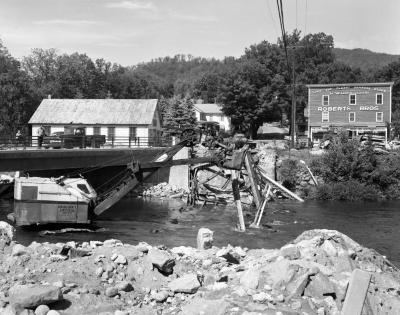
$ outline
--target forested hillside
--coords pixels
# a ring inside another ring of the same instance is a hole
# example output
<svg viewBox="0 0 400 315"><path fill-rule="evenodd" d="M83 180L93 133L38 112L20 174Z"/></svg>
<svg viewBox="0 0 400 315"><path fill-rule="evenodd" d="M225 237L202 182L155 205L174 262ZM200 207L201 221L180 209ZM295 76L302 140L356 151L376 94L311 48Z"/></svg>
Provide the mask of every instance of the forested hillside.
<svg viewBox="0 0 400 315"><path fill-rule="evenodd" d="M307 93L306 84L324 83L345 83L394 81L393 96L393 118L400 117L400 59L389 63L388 55L371 53L365 50L352 50L334 49L334 40L332 36L322 33L311 34L301 37L299 31L294 31L285 38L289 46L299 46L294 50L289 50L286 57L283 43L280 39L275 43L264 41L245 48L242 56L238 58L230 57L220 60L180 55L160 58L134 66L126 67L100 59L93 60L84 53L61 54L55 49L33 49L31 54L19 60L15 59L0 40L0 135L13 135L19 126L24 126L42 99L51 94L53 98L104 98L108 96L115 98L160 98L164 115L175 104L187 104L188 99L201 99L207 102L219 102L222 106L224 113L231 117L234 127L255 136L255 132L263 122L282 121L283 117L290 117L292 94L292 67L294 63L296 78L296 106L299 120L303 119L302 114L307 101ZM353 60L362 58L351 55L363 52L369 61L357 67L352 64ZM369 63L377 66L371 70L364 70Z"/></svg>
<svg viewBox="0 0 400 315"><path fill-rule="evenodd" d="M392 62L400 60L400 55L392 55L384 53L380 53L369 51L371 50L356 48L358 49L352 49L334 48L334 53L337 60L349 65L350 66L355 68L359 68L364 71L367 71L373 69L378 69L388 65Z"/></svg>

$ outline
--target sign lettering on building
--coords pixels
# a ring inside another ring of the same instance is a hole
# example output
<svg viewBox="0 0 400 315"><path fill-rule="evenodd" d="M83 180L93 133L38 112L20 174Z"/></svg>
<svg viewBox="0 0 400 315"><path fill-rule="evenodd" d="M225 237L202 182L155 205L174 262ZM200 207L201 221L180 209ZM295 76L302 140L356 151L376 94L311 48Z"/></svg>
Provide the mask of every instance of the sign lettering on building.
<svg viewBox="0 0 400 315"><path fill-rule="evenodd" d="M349 107L351 106L319 106L321 107L317 107L317 111L327 112L331 112L331 111L335 112L344 111L352 111L356 110L356 107L355 106ZM362 111L376 111L380 110L379 106L359 106L359 110Z"/></svg>

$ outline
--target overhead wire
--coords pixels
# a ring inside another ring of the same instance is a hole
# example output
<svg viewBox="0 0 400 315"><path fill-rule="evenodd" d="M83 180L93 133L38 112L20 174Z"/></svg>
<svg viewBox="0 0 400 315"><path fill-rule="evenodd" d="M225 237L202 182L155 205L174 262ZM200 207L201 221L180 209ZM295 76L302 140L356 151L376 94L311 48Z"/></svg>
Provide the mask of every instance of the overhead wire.
<svg viewBox="0 0 400 315"><path fill-rule="evenodd" d="M284 18L283 9L282 0L276 0L278 11L279 18L282 36L282 39L284 47L285 55L288 71L289 74L290 72L290 68L288 54L287 48L286 33L284 22Z"/></svg>
<svg viewBox="0 0 400 315"><path fill-rule="evenodd" d="M273 16L271 8L269 2L269 0L266 0L267 5L269 14L271 19L273 22L273 26L275 30L275 31L279 38L279 32L277 28L276 23L277 23Z"/></svg>
<svg viewBox="0 0 400 315"><path fill-rule="evenodd" d="M304 32L304 36L307 35L307 26L308 10L308 0L305 0L305 21Z"/></svg>

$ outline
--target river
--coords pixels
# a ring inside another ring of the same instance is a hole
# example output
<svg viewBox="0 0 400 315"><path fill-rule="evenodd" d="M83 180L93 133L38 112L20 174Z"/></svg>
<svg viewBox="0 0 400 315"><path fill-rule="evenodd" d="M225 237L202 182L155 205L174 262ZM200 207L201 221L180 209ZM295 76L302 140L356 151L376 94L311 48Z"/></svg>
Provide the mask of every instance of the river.
<svg viewBox="0 0 400 315"><path fill-rule="evenodd" d="M400 231L397 224L400 220L400 201L376 202L349 202L307 201L303 203L291 201L282 201L274 203L269 203L267 211L262 221L263 227L259 229L249 229L244 233L235 230L237 220L235 208L208 205L203 207L188 208L179 200L168 199L162 200L156 199L126 198L98 217L94 223L96 232L71 233L44 235L37 230L29 230L17 228L16 241L26 245L35 240L41 242L46 241L57 242L74 241L103 240L113 238L129 243L135 243L143 241L153 244L163 244L169 247L184 245L189 246L196 246L196 237L199 227L207 227L214 231L214 244L219 247L228 244L252 248L275 248L280 247L297 236L302 232L309 229L334 229L346 234L364 246L376 249L380 253L387 256L395 265L400 266ZM12 211L13 205L12 201L0 200L0 220L6 220L6 215ZM253 211L247 211L245 220L250 223L253 216Z"/></svg>

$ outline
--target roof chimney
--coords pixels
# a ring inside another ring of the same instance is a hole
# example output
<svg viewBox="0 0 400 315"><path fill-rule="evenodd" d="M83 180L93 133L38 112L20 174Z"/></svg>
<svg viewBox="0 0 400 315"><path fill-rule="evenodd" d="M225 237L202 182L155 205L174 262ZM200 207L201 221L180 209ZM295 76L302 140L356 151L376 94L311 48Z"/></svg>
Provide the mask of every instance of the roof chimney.
<svg viewBox="0 0 400 315"><path fill-rule="evenodd" d="M51 94L48 94L48 97L46 98L51 99Z"/></svg>

